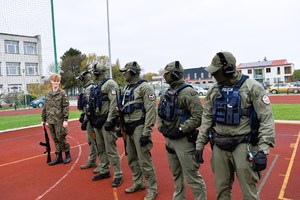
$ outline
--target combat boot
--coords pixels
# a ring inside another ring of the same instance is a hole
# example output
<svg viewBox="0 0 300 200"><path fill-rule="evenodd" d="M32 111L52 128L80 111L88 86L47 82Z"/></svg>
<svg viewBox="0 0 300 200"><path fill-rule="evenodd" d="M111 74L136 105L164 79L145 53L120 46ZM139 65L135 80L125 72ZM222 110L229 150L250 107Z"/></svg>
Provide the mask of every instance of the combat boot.
<svg viewBox="0 0 300 200"><path fill-rule="evenodd" d="M49 166L52 166L63 162L62 156L62 152L58 152L57 154L56 152L56 159L53 161L48 163Z"/></svg>
<svg viewBox="0 0 300 200"><path fill-rule="evenodd" d="M64 164L67 164L71 162L71 156L69 151L68 151L66 152L65 153L66 157L63 161Z"/></svg>
<svg viewBox="0 0 300 200"><path fill-rule="evenodd" d="M142 190L146 189L146 186L143 184L139 185L141 184L138 184L134 183L133 185L125 189L125 193L132 193Z"/></svg>
<svg viewBox="0 0 300 200"><path fill-rule="evenodd" d="M81 170L82 169L94 168L97 167L97 164L95 163L88 162L80 166Z"/></svg>

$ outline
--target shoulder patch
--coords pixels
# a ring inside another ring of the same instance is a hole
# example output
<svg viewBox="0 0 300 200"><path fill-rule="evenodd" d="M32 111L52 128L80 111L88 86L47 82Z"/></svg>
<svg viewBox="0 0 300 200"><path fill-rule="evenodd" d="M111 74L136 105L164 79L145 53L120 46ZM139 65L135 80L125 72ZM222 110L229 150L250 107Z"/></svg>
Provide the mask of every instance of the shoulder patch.
<svg viewBox="0 0 300 200"><path fill-rule="evenodd" d="M116 90L112 89L114 90L111 90L111 94L114 95L116 95Z"/></svg>
<svg viewBox="0 0 300 200"><path fill-rule="evenodd" d="M266 104L269 105L270 103L270 101L267 95L265 95L262 97L262 101Z"/></svg>
<svg viewBox="0 0 300 200"><path fill-rule="evenodd" d="M156 95L154 94L149 94L148 96L149 100L154 101L156 99Z"/></svg>

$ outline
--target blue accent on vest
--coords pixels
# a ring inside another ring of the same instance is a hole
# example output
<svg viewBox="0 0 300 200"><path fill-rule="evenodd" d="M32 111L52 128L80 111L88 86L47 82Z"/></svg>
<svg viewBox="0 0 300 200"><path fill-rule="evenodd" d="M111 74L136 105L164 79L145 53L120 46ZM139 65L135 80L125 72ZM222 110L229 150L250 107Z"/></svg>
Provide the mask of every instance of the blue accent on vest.
<svg viewBox="0 0 300 200"><path fill-rule="evenodd" d="M185 83L184 83L174 90L170 88L167 90L164 96L165 97L162 97L158 106L158 114L163 120L171 122L171 121L175 121L178 115L179 117L180 123L185 121L191 116L188 110L184 108L185 109L179 109L178 95L181 90L187 87L192 87L192 86Z"/></svg>
<svg viewBox="0 0 300 200"><path fill-rule="evenodd" d="M236 125L240 124L240 119L243 114L244 116L244 112L241 107L241 99L238 92L241 86L245 81L249 77L245 75L242 75L241 79L234 85L231 87L224 87L224 85L219 85L219 89L222 95L222 97L218 98L216 98L215 103L213 109L213 118L214 122L230 125ZM247 111L246 114L248 113Z"/></svg>
<svg viewBox="0 0 300 200"><path fill-rule="evenodd" d="M93 111L98 110L100 111L102 106L102 102L104 101L108 101L108 94L106 93L102 93L101 88L105 82L109 80L111 78L106 78L101 81L100 81L99 85L96 86L91 88L90 90L90 94L89 105L90 112L95 112Z"/></svg>
<svg viewBox="0 0 300 200"><path fill-rule="evenodd" d="M134 100L134 91L138 86L144 82L148 82L145 80L139 80L136 84L131 87L130 87L126 90L124 95L120 95L118 98L118 109L124 114L129 114L133 113L136 109L142 109L143 112L145 112L144 104L142 103L138 103L130 104L130 105L123 108L123 104L124 105L129 102ZM122 104L123 99L124 97L124 101Z"/></svg>

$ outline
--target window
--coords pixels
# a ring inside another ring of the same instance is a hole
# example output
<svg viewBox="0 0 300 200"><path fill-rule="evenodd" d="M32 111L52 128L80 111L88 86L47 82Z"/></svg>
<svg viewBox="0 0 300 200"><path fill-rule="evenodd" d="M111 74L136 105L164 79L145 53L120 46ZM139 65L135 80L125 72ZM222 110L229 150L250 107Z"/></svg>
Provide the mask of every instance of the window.
<svg viewBox="0 0 300 200"><path fill-rule="evenodd" d="M8 84L8 92L13 92L22 91L22 84Z"/></svg>
<svg viewBox="0 0 300 200"><path fill-rule="evenodd" d="M194 73L194 80L198 79L197 78L197 73Z"/></svg>
<svg viewBox="0 0 300 200"><path fill-rule="evenodd" d="M266 68L266 73L271 73L271 68Z"/></svg>
<svg viewBox="0 0 300 200"><path fill-rule="evenodd" d="M204 73L202 71L201 73L201 77L203 80L204 76Z"/></svg>
<svg viewBox="0 0 300 200"><path fill-rule="evenodd" d="M24 54L31 54L36 55L37 53L37 44L33 42L24 42Z"/></svg>
<svg viewBox="0 0 300 200"><path fill-rule="evenodd" d="M277 74L280 74L280 67L277 67Z"/></svg>
<svg viewBox="0 0 300 200"><path fill-rule="evenodd" d="M284 73L287 74L292 74L290 65L289 67L284 67Z"/></svg>
<svg viewBox="0 0 300 200"><path fill-rule="evenodd" d="M11 62L7 62L6 65L6 72L7 70L6 74L9 75L21 75L20 70L20 63Z"/></svg>
<svg viewBox="0 0 300 200"><path fill-rule="evenodd" d="M38 75L38 64L36 63L25 63L26 73L26 75Z"/></svg>
<svg viewBox="0 0 300 200"><path fill-rule="evenodd" d="M19 42L17 41L5 40L5 53L10 54L19 54Z"/></svg>
<svg viewBox="0 0 300 200"><path fill-rule="evenodd" d="M248 69L247 72L248 74L252 74L252 69Z"/></svg>

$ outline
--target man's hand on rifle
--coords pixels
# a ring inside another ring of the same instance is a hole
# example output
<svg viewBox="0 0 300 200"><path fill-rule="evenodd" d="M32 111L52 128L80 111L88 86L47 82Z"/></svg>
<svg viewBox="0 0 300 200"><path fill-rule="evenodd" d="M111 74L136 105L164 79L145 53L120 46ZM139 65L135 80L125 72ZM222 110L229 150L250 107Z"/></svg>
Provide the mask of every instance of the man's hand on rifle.
<svg viewBox="0 0 300 200"><path fill-rule="evenodd" d="M41 122L41 125L44 126L48 125L48 123L46 122Z"/></svg>
<svg viewBox="0 0 300 200"><path fill-rule="evenodd" d="M106 121L104 125L105 130L108 131L112 131L114 126L114 124L112 122L108 121Z"/></svg>
<svg viewBox="0 0 300 200"><path fill-rule="evenodd" d="M81 130L85 131L86 129L87 131L87 125L88 121L86 120L84 120L81 125Z"/></svg>
<svg viewBox="0 0 300 200"><path fill-rule="evenodd" d="M140 138L140 141L141 147L145 146L149 143L151 142L150 137L151 136L146 136L142 135Z"/></svg>
<svg viewBox="0 0 300 200"><path fill-rule="evenodd" d="M168 132L169 130L164 126L162 126L159 131L164 135L162 136L169 138L169 136L170 136Z"/></svg>

